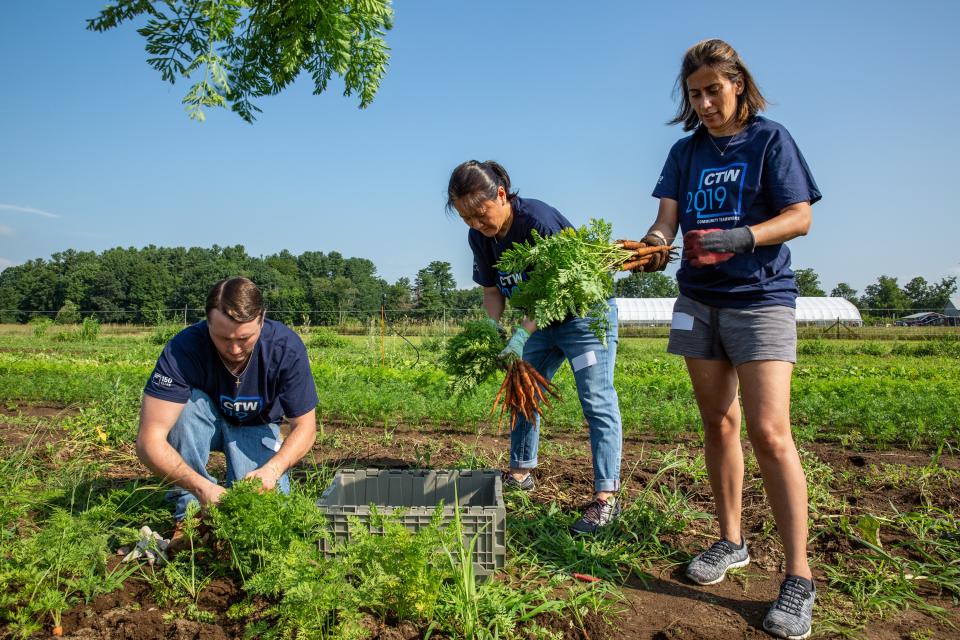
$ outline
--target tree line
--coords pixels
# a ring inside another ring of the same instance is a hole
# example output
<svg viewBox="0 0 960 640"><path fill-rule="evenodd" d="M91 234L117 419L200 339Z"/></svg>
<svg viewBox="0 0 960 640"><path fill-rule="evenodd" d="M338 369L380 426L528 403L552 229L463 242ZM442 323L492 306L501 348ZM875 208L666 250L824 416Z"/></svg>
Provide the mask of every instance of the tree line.
<svg viewBox="0 0 960 640"><path fill-rule="evenodd" d="M914 277L901 287L895 277L880 275L876 282L867 286L861 295L847 283L841 282L830 291L829 295L846 299L863 311L872 311L879 315L903 315L914 311L929 310L942 312L953 294L957 291L957 276L944 277L937 283L929 282L923 277ZM615 290L617 297L675 297L679 294L675 279L660 273L636 273L615 282ZM828 295L821 284L819 276L813 268L797 268L795 272L799 296L820 297Z"/></svg>
<svg viewBox="0 0 960 640"><path fill-rule="evenodd" d="M862 310L871 310L882 314L887 313L900 315L914 311L943 311L950 299L957 290L957 276L944 277L938 283L928 282L925 278L918 276L911 279L901 287L896 277L881 275L876 282L866 286L861 295L846 282L841 282L831 290L829 295L846 299ZM795 269L800 296L826 296L817 273L812 269Z"/></svg>
<svg viewBox="0 0 960 640"><path fill-rule="evenodd" d="M378 315L382 304L388 309L415 312L427 320L438 318L445 308L480 308L482 297L481 288L458 289L449 263L435 260L417 272L416 279L400 278L392 284L377 275L375 264L368 259L314 251L295 255L285 250L265 257L249 256L242 245L224 247L214 246L210 248L156 247L109 249L101 253L69 250L53 254L49 260L37 259L0 271L0 322L25 322L38 315L60 314L62 319L93 312L101 322L156 323L171 319L172 310L190 310L189 320L197 320L196 309L203 309L210 286L226 276L243 275L256 282L263 292L272 317L291 323L336 324L349 315Z"/></svg>
<svg viewBox="0 0 960 640"><path fill-rule="evenodd" d="M374 263L370 259L313 251L295 255L285 250L265 257L249 256L242 245L223 247L215 245L211 248L155 247L109 249L101 253L69 250L53 254L49 260L37 259L0 271L0 322L27 322L34 316L60 313L62 320L93 312L103 322L157 323L172 317L172 310L192 310L191 320L197 319L196 310L202 308L211 285L226 276L245 275L262 287L271 316L290 323L337 324L349 316L378 315L382 304L388 310L409 312L425 320L439 319L446 309L480 309L482 298L481 288L458 289L449 262L433 261L419 271L413 281L404 277L391 284L378 275ZM844 298L861 308L901 314L917 310L942 310L957 289L957 277L946 277L936 284L917 276L901 287L896 278L883 275L860 294L843 281L831 290L830 295ZM616 297L676 297L678 293L675 279L662 273L636 273L615 282ZM800 296L827 296L817 273L810 269L795 269Z"/></svg>

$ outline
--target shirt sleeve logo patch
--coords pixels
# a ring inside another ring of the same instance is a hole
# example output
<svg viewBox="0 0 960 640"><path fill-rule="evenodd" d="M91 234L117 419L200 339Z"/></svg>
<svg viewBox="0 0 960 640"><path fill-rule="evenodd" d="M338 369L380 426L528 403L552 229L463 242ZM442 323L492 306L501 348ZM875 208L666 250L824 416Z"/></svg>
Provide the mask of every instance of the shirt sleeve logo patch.
<svg viewBox="0 0 960 640"><path fill-rule="evenodd" d="M161 388L171 388L173 384L173 379L158 372L155 372L152 377L152 382L154 387Z"/></svg>
<svg viewBox="0 0 960 640"><path fill-rule="evenodd" d="M738 221L742 215L742 196L748 164L739 162L718 168L702 169L697 190L686 192L686 214L695 213L697 221L708 221L712 223Z"/></svg>

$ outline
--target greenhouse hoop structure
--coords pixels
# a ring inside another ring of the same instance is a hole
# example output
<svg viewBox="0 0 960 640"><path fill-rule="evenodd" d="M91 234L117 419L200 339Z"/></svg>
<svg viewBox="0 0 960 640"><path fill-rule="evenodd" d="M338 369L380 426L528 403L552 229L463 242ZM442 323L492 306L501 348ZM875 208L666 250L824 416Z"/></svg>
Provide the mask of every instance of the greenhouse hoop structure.
<svg viewBox="0 0 960 640"><path fill-rule="evenodd" d="M797 297L796 318L798 325L808 325L829 326L837 323L848 326L862 326L863 322L859 310L848 300L838 297ZM670 326L673 308L676 298L616 298L620 326Z"/></svg>

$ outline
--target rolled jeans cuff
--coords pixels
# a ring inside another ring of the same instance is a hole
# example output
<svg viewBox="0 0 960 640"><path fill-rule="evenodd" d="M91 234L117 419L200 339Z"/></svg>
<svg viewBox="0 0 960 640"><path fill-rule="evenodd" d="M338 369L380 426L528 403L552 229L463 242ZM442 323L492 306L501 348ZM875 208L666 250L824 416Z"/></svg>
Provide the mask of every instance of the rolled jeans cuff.
<svg viewBox="0 0 960 640"><path fill-rule="evenodd" d="M618 492L620 489L620 482L619 478L614 480L595 480L594 485L594 492Z"/></svg>
<svg viewBox="0 0 960 640"><path fill-rule="evenodd" d="M535 469L538 465L538 459L534 458L531 460L527 460L521 461L511 457L510 464L511 469Z"/></svg>

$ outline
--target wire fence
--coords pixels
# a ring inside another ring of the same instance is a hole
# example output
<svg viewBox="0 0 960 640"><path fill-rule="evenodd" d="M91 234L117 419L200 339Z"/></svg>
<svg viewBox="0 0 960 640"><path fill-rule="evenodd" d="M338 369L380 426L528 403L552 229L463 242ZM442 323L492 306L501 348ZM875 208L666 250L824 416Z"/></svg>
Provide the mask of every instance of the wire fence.
<svg viewBox="0 0 960 640"><path fill-rule="evenodd" d="M362 335L379 331L381 322L395 334L409 336L448 336L458 332L466 321L483 319L487 316L482 308L440 308L378 308L366 310L296 310L282 309L268 310L268 316L307 331L314 326L323 326L343 335ZM823 318L798 322L798 336L802 339L960 339L960 319L933 310L861 309L861 320L838 318ZM71 309L68 314L62 310L40 310L0 309L0 322L25 324L55 322L64 325L80 324L87 319L120 330L172 325L186 326L205 318L204 308L185 307L180 309L115 310ZM670 316L634 320L621 313L619 334L626 337L665 337L669 334ZM520 313L508 309L503 320L504 324L519 322ZM145 315L153 319L144 321Z"/></svg>

